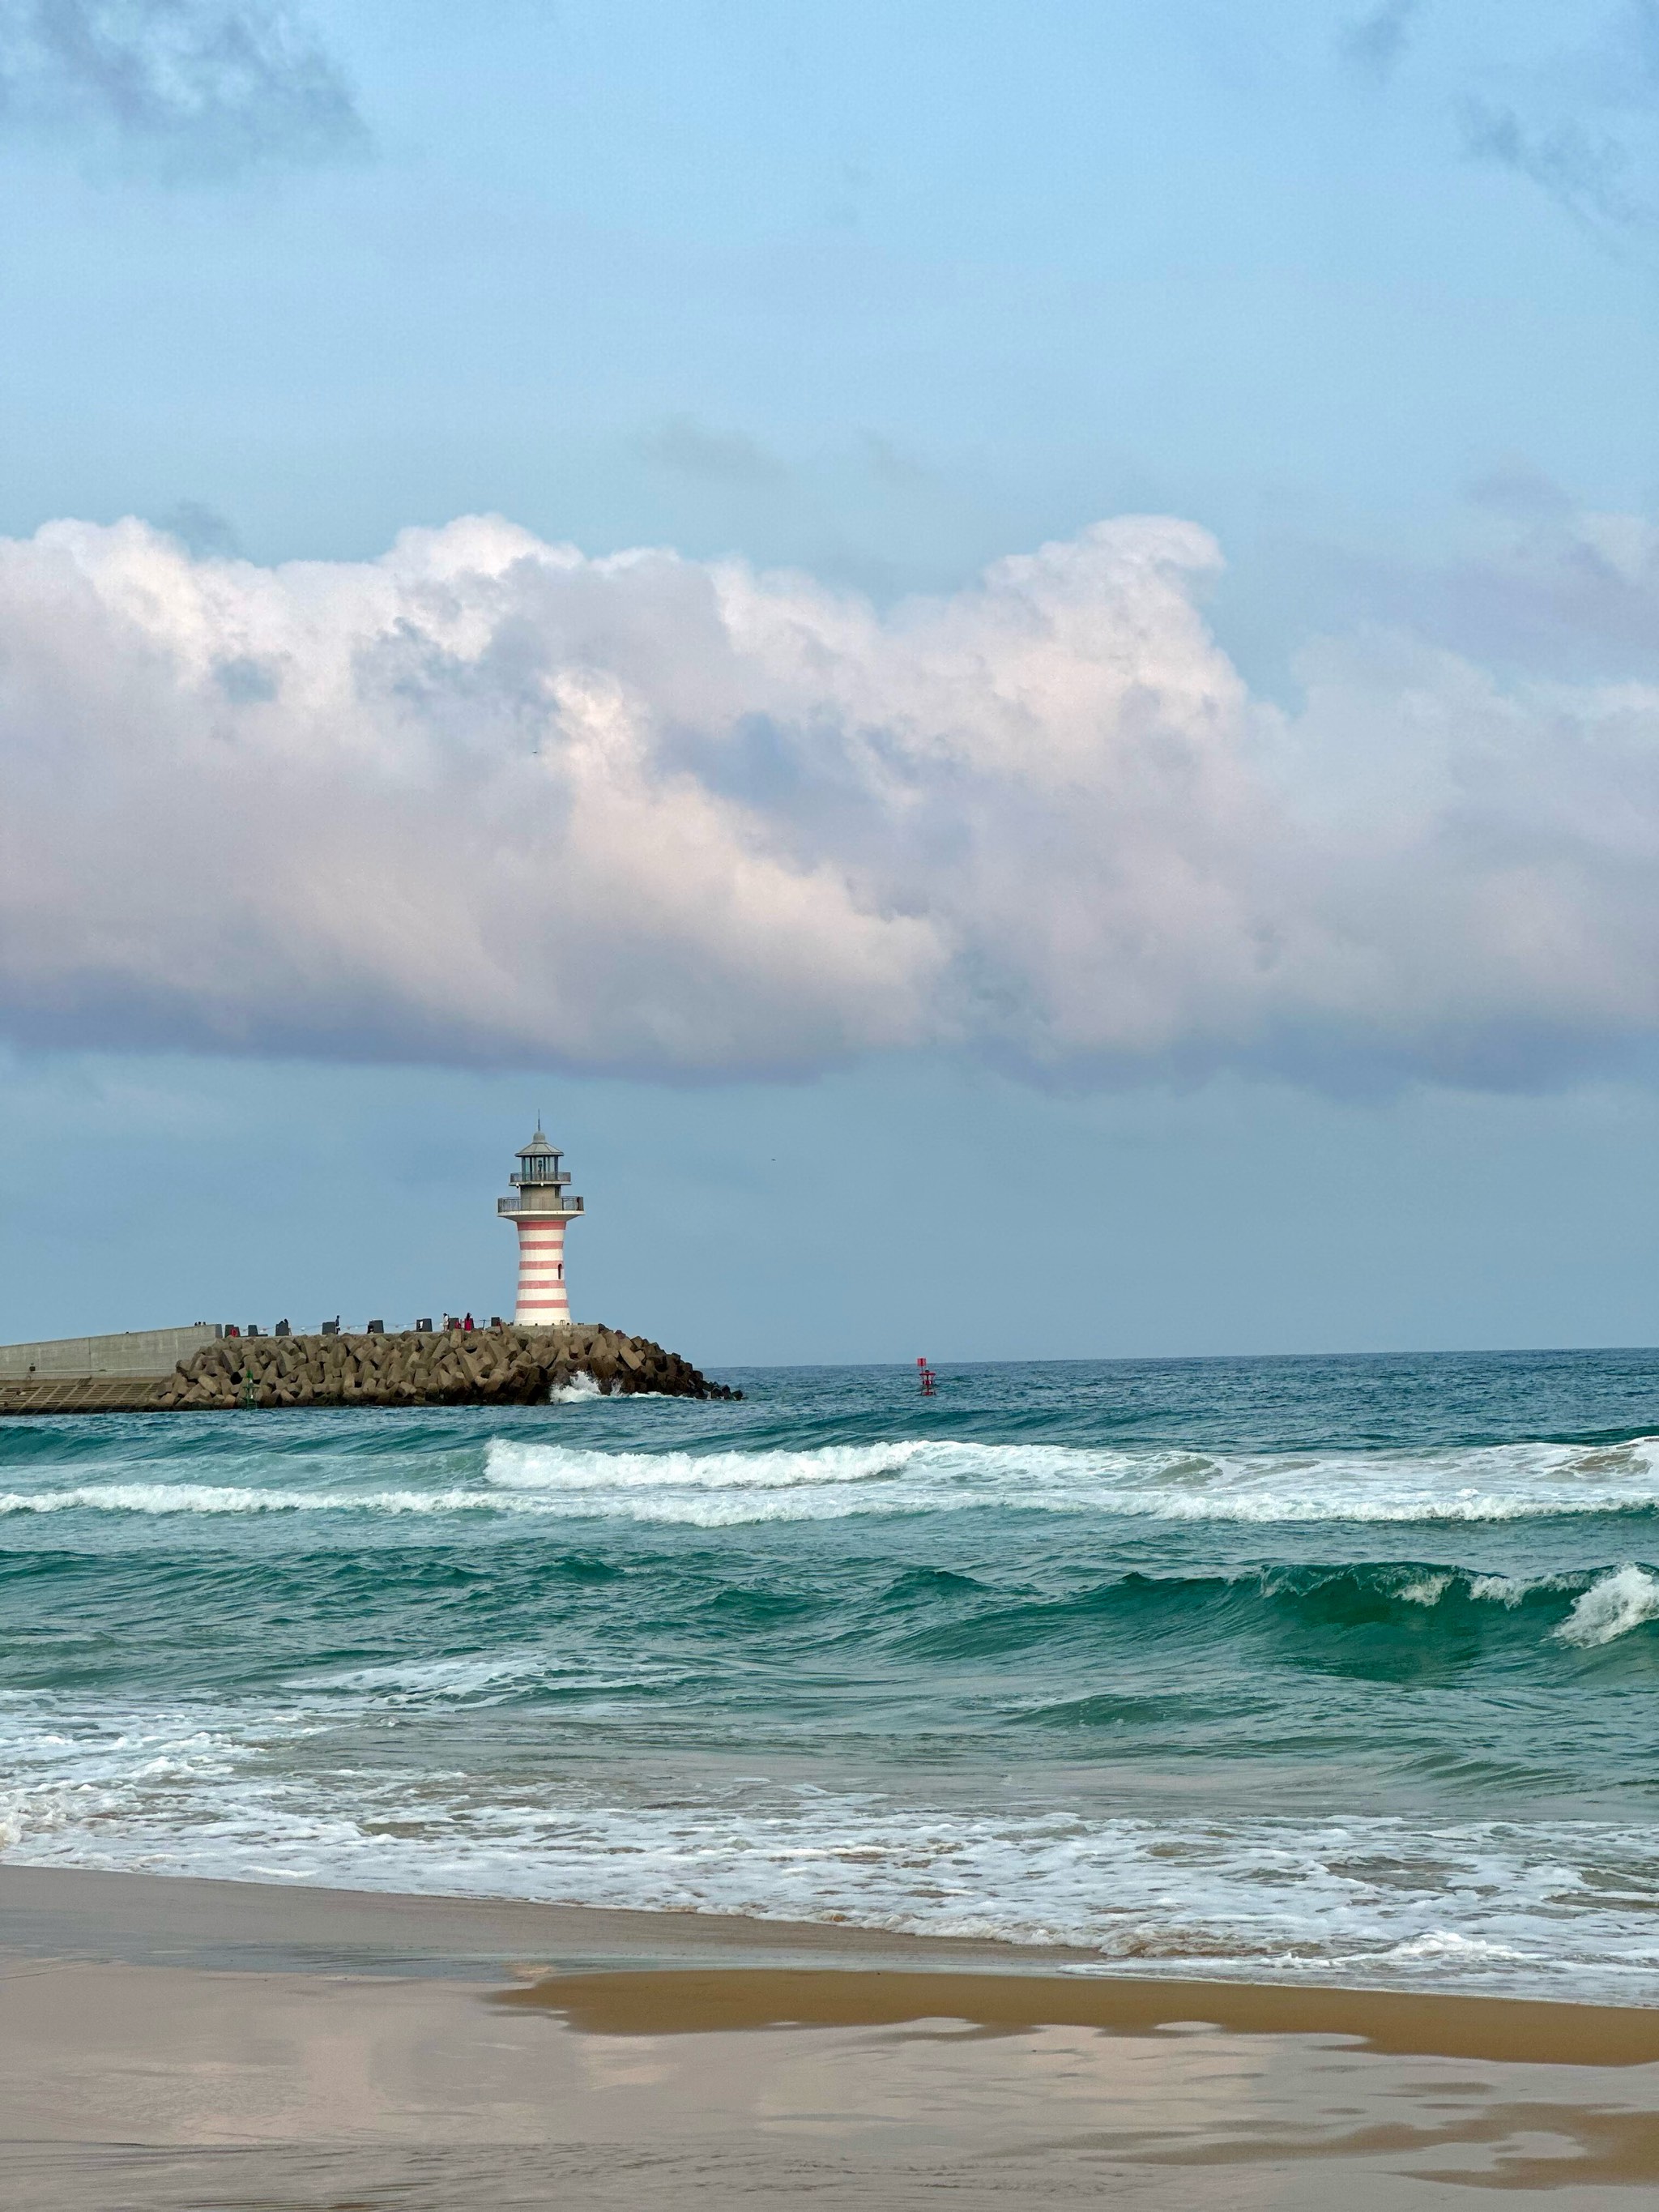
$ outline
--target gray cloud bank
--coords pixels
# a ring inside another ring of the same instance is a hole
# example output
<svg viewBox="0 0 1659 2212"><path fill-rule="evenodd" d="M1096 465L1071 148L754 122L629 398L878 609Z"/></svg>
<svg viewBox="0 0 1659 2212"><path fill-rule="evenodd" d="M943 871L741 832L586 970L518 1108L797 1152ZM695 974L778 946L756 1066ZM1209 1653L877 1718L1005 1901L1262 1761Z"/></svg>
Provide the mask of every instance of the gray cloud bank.
<svg viewBox="0 0 1659 2212"><path fill-rule="evenodd" d="M595 561L487 517L407 534L379 562L266 568L187 550L146 526L58 523L0 549L0 1028L17 1040L606 1069L671 1077L807 1070L872 1049L969 1048L1042 1077L1088 1080L1233 1062L1337 1085L1407 1076L1519 1083L1610 1061L1659 1031L1659 685L1510 678L1397 634L1322 646L1306 659L1307 707L1291 718L1254 698L1206 629L1194 598L1218 551L1200 529L1166 518L1121 519L997 565L959 594L877 610L805 578L647 550ZM1659 552L1639 524L1602 525L1600 556L1624 589L1659 603Z"/></svg>
<svg viewBox="0 0 1659 2212"><path fill-rule="evenodd" d="M219 176L267 163L305 164L362 151L368 137L343 72L319 40L272 0L0 0L0 127L44 130L111 146L168 174Z"/></svg>

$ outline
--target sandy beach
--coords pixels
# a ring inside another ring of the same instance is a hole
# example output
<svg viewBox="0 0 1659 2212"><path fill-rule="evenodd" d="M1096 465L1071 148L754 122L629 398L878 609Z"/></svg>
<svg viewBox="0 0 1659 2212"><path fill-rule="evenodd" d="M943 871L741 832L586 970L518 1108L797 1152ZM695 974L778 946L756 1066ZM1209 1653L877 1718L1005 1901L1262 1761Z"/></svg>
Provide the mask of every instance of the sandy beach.
<svg viewBox="0 0 1659 2212"><path fill-rule="evenodd" d="M1615 2007L1087 1976L1062 1954L705 1916L604 1911L0 1867L0 2075L4 2083L0 2203L20 2212L188 2208L562 2207L868 2206L1122 2203L1181 2207L1399 2208L1453 2203L1467 2188L1547 2189L1562 2208L1630 2204L1632 2190L1659 2185L1659 2013Z"/></svg>

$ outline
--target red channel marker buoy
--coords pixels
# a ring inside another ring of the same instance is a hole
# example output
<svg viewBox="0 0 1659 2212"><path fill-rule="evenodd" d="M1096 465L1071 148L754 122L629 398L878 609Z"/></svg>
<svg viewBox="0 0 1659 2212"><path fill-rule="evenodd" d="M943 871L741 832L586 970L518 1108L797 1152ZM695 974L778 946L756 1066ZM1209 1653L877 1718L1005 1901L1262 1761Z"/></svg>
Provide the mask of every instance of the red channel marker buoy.
<svg viewBox="0 0 1659 2212"><path fill-rule="evenodd" d="M929 1365L925 1357L919 1357L916 1363L918 1368L921 1394L927 1395L936 1395L937 1376Z"/></svg>

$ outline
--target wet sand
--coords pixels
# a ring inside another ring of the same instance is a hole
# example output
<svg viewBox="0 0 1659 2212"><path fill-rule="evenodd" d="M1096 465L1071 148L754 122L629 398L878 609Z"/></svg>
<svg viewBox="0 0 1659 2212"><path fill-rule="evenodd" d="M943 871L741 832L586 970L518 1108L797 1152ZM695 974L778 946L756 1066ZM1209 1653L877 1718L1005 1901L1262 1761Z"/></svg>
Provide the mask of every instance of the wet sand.
<svg viewBox="0 0 1659 2212"><path fill-rule="evenodd" d="M1056 1974L1057 1954L793 1925L0 1867L0 2203L9 2212L179 2211L590 2208L867 2208L1115 2205L1393 2212L1467 2202L1469 2189L1547 2190L1559 2209L1633 2204L1659 2184L1659 2012L1456 1997Z"/></svg>

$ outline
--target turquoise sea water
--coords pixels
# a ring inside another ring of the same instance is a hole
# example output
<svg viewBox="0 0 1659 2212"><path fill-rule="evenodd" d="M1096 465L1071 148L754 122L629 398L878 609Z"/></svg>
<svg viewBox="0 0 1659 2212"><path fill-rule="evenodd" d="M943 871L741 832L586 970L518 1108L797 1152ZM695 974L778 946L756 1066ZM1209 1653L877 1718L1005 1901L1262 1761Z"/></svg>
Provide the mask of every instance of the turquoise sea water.
<svg viewBox="0 0 1659 2212"><path fill-rule="evenodd" d="M948 1366L931 1401L904 1369L733 1370L742 1404L585 1398L532 1409L44 1419L0 1423L0 1842L12 1860L798 1917L1085 1945L1108 1966L1659 1997L1659 1352Z"/></svg>

